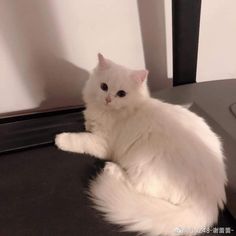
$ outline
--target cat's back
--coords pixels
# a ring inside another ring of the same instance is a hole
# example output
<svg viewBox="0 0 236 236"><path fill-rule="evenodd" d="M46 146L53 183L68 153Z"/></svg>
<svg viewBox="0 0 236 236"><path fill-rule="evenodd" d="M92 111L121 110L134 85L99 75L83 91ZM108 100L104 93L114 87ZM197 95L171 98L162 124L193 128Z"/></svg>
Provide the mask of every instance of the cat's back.
<svg viewBox="0 0 236 236"><path fill-rule="evenodd" d="M146 123L149 127L150 132L155 136L153 137L162 135L163 139L167 139L171 142L178 143L181 145L190 145L195 146L201 143L205 145L222 159L223 158L222 149L222 145L218 137L211 129L204 119L194 113L183 107L179 105L174 105L152 98L147 101L146 105L141 108L139 112L143 114L142 116L143 122L141 123Z"/></svg>

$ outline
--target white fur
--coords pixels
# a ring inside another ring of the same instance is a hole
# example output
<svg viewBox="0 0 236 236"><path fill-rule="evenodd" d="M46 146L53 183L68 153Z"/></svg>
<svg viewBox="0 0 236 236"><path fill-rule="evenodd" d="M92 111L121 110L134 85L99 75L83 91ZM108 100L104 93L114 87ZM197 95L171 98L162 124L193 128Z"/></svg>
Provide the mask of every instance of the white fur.
<svg viewBox="0 0 236 236"><path fill-rule="evenodd" d="M93 72L84 89L84 98L87 108L85 112L86 128L91 133L67 134L61 134L56 137L56 145L63 150L90 154L105 159L112 160L105 167L103 172L91 183L90 192L97 209L103 212L107 221L124 226L124 230L137 231L150 235L192 235L196 234L205 227L209 227L218 220L218 208L223 208L226 200L225 191L225 185L227 181L224 164L224 157L220 140L211 130L204 120L181 106L164 103L149 96L146 81L139 80L137 72L135 76L133 71L103 58L102 65L98 65ZM116 96L116 92L121 89L127 91L127 96L121 98ZM109 89L106 93L100 89L100 83L107 83ZM112 99L112 103L106 104L105 98L109 92Z"/></svg>

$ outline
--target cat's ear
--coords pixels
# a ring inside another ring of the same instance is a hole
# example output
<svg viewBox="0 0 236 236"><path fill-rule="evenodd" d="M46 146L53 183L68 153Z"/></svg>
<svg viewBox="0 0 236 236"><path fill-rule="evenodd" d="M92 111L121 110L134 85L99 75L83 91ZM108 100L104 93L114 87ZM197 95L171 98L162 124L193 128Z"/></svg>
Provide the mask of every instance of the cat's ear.
<svg viewBox="0 0 236 236"><path fill-rule="evenodd" d="M134 70L131 74L131 78L138 82L140 84L144 82L147 78L149 71L147 70Z"/></svg>
<svg viewBox="0 0 236 236"><path fill-rule="evenodd" d="M105 59L105 57L100 53L98 53L97 57L98 55L98 67L101 69L107 69L109 66L107 59Z"/></svg>

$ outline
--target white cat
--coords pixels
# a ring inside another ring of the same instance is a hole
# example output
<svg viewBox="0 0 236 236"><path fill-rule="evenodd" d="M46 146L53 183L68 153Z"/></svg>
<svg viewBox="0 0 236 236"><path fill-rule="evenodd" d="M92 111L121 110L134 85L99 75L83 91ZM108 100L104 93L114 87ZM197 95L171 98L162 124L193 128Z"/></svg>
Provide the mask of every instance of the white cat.
<svg viewBox="0 0 236 236"><path fill-rule="evenodd" d="M106 219L113 223L121 225L128 231L136 231L149 235L194 235L217 222L218 214L218 208L223 209L226 200L225 187L227 180L224 163L224 157L220 140L211 130L204 120L181 106L168 104L150 97L146 83L148 72L144 70L132 70L116 64L99 54L98 57L99 61L98 65L94 70L84 89L84 100L86 104L85 119L87 132L81 133L64 133L57 135L55 142L61 150L90 154L102 159L110 160L100 175L90 184L90 193L97 209L104 213Z"/></svg>

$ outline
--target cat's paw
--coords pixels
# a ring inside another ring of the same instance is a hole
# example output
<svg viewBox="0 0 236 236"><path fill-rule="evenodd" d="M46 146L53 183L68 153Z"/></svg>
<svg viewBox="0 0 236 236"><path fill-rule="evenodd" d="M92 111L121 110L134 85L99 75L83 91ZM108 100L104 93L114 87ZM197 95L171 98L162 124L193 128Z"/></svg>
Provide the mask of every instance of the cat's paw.
<svg viewBox="0 0 236 236"><path fill-rule="evenodd" d="M122 180L126 179L125 178L124 174L121 168L116 164L112 162L106 162L106 164L104 168L104 172L108 174L109 175L111 175L117 179Z"/></svg>
<svg viewBox="0 0 236 236"><path fill-rule="evenodd" d="M70 133L62 133L57 135L56 134L55 141L55 145L60 149L64 151L70 151L70 144L71 142L70 137Z"/></svg>

